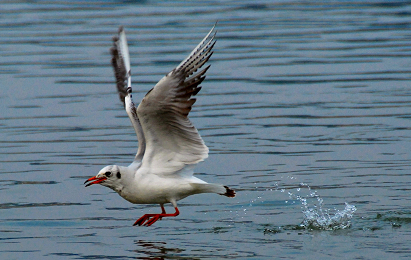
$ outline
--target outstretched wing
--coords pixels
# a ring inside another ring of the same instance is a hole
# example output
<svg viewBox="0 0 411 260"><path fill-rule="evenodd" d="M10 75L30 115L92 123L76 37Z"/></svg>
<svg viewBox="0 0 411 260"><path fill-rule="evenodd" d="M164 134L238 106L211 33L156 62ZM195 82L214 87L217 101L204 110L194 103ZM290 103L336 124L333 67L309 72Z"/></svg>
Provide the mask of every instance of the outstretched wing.
<svg viewBox="0 0 411 260"><path fill-rule="evenodd" d="M136 108L131 98L132 98L130 62L130 59L126 37L123 27L119 28L118 36L113 38L113 46L111 49L112 61L112 65L114 70L116 81L117 88L120 99L123 103L127 113L136 132L139 144L137 153L135 157L135 161L141 162L144 155L145 149L145 140L142 128L138 117Z"/></svg>
<svg viewBox="0 0 411 260"><path fill-rule="evenodd" d="M144 134L146 142L146 148L141 167L154 174L171 174L181 170L184 166L197 163L208 157L208 148L200 136L197 130L187 117L196 99L191 97L195 95L202 89L199 85L205 78L205 73L209 69L210 65L199 71L198 70L208 61L212 54L212 49L215 43L214 26L207 35L191 53L188 57L181 62L178 66L159 81L145 96L138 107L137 112Z"/></svg>

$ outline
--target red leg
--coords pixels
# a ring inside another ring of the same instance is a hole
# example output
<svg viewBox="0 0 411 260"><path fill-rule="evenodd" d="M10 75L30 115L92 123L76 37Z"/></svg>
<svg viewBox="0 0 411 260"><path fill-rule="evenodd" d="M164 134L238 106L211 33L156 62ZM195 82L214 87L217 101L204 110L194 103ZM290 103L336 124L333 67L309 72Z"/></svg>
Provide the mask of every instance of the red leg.
<svg viewBox="0 0 411 260"><path fill-rule="evenodd" d="M162 212L161 214L145 214L134 223L133 226L138 225L140 226L144 224L145 226L150 226L156 222L158 220L163 218L161 217L175 217L179 215L179 211L177 207L175 207L176 212L172 214L167 214L163 206L161 204ZM144 223L145 221L145 224Z"/></svg>

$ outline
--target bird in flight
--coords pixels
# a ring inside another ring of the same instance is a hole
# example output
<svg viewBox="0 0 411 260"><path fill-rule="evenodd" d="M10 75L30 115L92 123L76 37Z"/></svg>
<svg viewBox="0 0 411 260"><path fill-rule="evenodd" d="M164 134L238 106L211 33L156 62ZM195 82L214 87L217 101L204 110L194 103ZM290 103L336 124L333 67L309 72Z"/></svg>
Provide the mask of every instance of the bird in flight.
<svg viewBox="0 0 411 260"><path fill-rule="evenodd" d="M113 38L114 45L111 49L112 60L119 96L131 121L138 139L138 149L133 162L128 166L109 165L100 170L98 174L85 181L86 187L95 184L99 184L110 188L115 191L123 198L132 203L139 204L159 204L161 208L161 213L155 214L145 214L133 224L150 226L163 217L175 217L180 214L176 202L190 195L205 193L214 193L230 197L235 197L235 191L226 186L219 184L208 183L194 176L194 168L196 164L208 157L209 150L197 130L187 117L196 100L194 97L201 89L200 83L205 79L205 74L211 65L201 68L210 59L215 42L215 25L206 36L180 64L160 80L145 96L137 107L133 104L132 97L130 59L126 37L123 27L119 28L118 36ZM170 202L175 209L175 213L167 214L163 205Z"/></svg>

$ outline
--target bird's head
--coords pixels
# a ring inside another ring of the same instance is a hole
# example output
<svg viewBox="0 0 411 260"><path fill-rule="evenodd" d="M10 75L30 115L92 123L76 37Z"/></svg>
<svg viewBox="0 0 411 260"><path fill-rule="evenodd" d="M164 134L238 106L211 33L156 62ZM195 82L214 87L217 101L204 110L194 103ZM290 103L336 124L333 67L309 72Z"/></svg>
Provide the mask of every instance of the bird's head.
<svg viewBox="0 0 411 260"><path fill-rule="evenodd" d="M104 186L108 187L116 191L121 188L121 184L122 172L119 166L114 165L110 165L105 167L99 171L99 172L96 176L92 177L85 181L86 187L87 187L94 184L100 184Z"/></svg>

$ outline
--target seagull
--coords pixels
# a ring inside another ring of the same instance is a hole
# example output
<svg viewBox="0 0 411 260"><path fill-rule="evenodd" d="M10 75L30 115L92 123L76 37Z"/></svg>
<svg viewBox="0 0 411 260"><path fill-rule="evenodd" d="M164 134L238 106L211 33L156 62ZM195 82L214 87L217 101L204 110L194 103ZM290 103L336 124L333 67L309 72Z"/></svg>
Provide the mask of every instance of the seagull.
<svg viewBox="0 0 411 260"><path fill-rule="evenodd" d="M86 187L95 184L105 186L117 192L121 197L134 204L159 204L161 208L161 213L155 214L145 214L132 225L140 225L150 226L160 219L167 217L175 217L180 214L176 202L191 195L203 193L214 193L230 197L235 197L235 191L221 184L208 183L194 176L194 166L208 157L209 150L197 130L187 117L196 100L194 97L201 89L200 83L205 79L205 74L211 65L201 68L211 57L216 35L215 24L208 34L180 64L160 80L144 97L137 108L132 101L130 59L124 27L119 28L118 35L113 38L114 43L111 52L112 58L111 62L113 67L119 96L130 119L136 133L138 141L138 149L133 162L128 166L109 165L100 170L97 175L88 179L84 183ZM175 209L175 213L167 214L163 205L170 202Z"/></svg>

